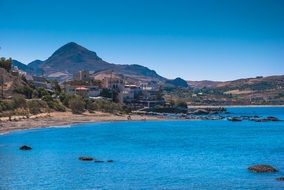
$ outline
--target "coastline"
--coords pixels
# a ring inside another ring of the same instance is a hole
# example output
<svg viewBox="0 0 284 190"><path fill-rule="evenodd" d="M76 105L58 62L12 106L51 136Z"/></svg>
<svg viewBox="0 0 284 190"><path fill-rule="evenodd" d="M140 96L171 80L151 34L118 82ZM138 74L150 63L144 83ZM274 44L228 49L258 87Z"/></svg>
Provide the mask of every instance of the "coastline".
<svg viewBox="0 0 284 190"><path fill-rule="evenodd" d="M125 121L129 121L128 115L118 115L107 113L100 112L92 113L86 113L78 115L74 114L70 112L53 112L49 114L44 114L34 115L27 119L19 119L16 121L0 121L0 135L6 134L15 131L31 129L48 128L54 126L59 126L70 125L80 123L98 122ZM153 116L131 115L131 121L159 120L163 120L163 117Z"/></svg>
<svg viewBox="0 0 284 190"><path fill-rule="evenodd" d="M188 106L188 108L216 108L220 107L229 108L239 108L237 107L244 108L248 108L252 107L250 108L261 107L284 107L284 105L210 105L212 106L208 105L195 105L197 106L191 105L193 106Z"/></svg>
<svg viewBox="0 0 284 190"><path fill-rule="evenodd" d="M76 124L81 123L103 122L124 121L129 121L128 114L118 115L109 113L99 112L92 113L86 112L82 114L73 114L70 112L53 112L49 114L45 113L30 116L28 119L23 116L13 116L12 122L7 119L9 118L0 118L0 135L6 134L15 131L34 129L46 128L53 127L57 127ZM284 107L284 105L235 105L233 106L188 106L188 108L194 108L198 109L209 108L216 108L220 107L229 108L250 108L273 107ZM164 120L169 119L162 116L152 115L147 115L131 114L131 118L130 121L143 121L148 120L152 121L159 120ZM181 118L177 120L182 120Z"/></svg>

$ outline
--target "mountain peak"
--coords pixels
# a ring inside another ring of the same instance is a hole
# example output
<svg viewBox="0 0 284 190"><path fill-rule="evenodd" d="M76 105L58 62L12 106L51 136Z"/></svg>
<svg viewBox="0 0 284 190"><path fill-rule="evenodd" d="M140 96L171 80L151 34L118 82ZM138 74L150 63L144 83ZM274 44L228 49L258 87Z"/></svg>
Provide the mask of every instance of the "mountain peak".
<svg viewBox="0 0 284 190"><path fill-rule="evenodd" d="M65 53L78 53L83 51L87 51L85 52L90 51L85 48L74 42L70 42L66 44L59 48L59 49L55 51L53 55Z"/></svg>
<svg viewBox="0 0 284 190"><path fill-rule="evenodd" d="M78 44L74 42L70 42L66 44L61 47L62 48L84 48Z"/></svg>

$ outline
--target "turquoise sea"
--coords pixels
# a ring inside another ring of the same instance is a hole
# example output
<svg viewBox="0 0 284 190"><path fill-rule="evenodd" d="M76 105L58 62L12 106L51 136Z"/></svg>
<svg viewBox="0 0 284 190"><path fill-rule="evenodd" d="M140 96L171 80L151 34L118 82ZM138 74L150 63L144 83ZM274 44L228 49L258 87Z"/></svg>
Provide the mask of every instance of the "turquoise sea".
<svg viewBox="0 0 284 190"><path fill-rule="evenodd" d="M251 121L233 122L224 120L216 121L149 121L111 122L80 124L69 126L21 131L0 135L0 190L39 190L43 189L60 190L73 190L108 189L115 190L126 189L141 190L155 189L178 190L182 189L219 190L232 190L236 189L245 190L276 190L284 189L284 182L275 181L277 177L284 176L284 122L255 122ZM245 115L275 116L284 120L284 107L263 107L261 108L229 108L229 112L234 116ZM269 164L274 166L280 171L277 173L260 174L248 172L247 167L255 164ZM85 162L78 160L79 156L91 156L101 160L114 160L113 163L103 162L105 163ZM31 146L34 150L28 151L20 151L18 147L24 144Z"/></svg>

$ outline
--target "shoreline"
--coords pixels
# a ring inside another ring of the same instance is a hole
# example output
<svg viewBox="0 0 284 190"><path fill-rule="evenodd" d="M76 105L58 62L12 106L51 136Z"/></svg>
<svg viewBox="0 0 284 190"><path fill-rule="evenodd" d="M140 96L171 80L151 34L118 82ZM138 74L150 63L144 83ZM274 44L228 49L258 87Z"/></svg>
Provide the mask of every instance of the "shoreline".
<svg viewBox="0 0 284 190"><path fill-rule="evenodd" d="M77 124L84 123L108 122L123 121L148 121L171 120L176 119L172 118L168 118L161 115L149 115L131 114L131 120L128 119L128 114L119 115L115 114L101 112L97 112L93 113L86 112L82 114L73 114L70 112L53 112L49 114L47 113L37 114L39 115L33 115L29 118L25 118L24 116L13 116L13 120L9 122L8 118L0 118L0 135L7 134L16 131L45 128L57 127ZM261 107L284 107L284 105L237 105L235 106L188 106L188 108L194 108L198 109L207 108L214 108L221 107L230 108L234 108L242 107L240 108ZM183 120L180 118L176 120ZM195 118L191 120L196 120Z"/></svg>
<svg viewBox="0 0 284 190"><path fill-rule="evenodd" d="M263 107L284 107L284 105L210 105L212 106L208 105L191 105L193 106L188 106L188 108L216 108L220 107L229 108L239 108L237 107L244 108L248 108L252 107L250 108Z"/></svg>
<svg viewBox="0 0 284 190"><path fill-rule="evenodd" d="M53 127L68 125L72 125L82 123L103 122L126 121L147 121L164 120L164 117L152 116L131 115L131 120L128 119L128 115L118 115L107 113L99 112L93 113L95 114L87 113L77 115L70 112L52 112L49 117L48 114L43 114L35 115L27 119L21 119L17 121L0 121L0 135L2 135L17 131L32 129L48 128Z"/></svg>

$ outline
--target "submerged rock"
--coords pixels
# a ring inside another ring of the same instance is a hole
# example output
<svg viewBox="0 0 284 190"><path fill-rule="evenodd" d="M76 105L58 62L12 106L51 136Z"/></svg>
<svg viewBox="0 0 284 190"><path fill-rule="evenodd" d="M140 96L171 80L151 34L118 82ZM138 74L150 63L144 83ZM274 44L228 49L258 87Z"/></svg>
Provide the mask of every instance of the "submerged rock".
<svg viewBox="0 0 284 190"><path fill-rule="evenodd" d="M278 170L272 166L270 165L255 165L248 168L248 170L252 172L261 173L267 173L278 172Z"/></svg>
<svg viewBox="0 0 284 190"><path fill-rule="evenodd" d="M95 159L91 157L79 157L79 160L84 161L93 161Z"/></svg>
<svg viewBox="0 0 284 190"><path fill-rule="evenodd" d="M237 122L242 121L242 118L240 117L228 117L227 120L230 121Z"/></svg>
<svg viewBox="0 0 284 190"><path fill-rule="evenodd" d="M265 122L274 121L272 122L277 121L282 121L278 118L273 116L269 116L265 118L258 118L260 117L256 118L252 118L251 121L260 122Z"/></svg>
<svg viewBox="0 0 284 190"><path fill-rule="evenodd" d="M107 162L108 162L110 163L115 161L111 160L107 160Z"/></svg>
<svg viewBox="0 0 284 190"><path fill-rule="evenodd" d="M280 177L275 179L278 181L284 181L284 177Z"/></svg>
<svg viewBox="0 0 284 190"><path fill-rule="evenodd" d="M26 145L24 145L22 146L18 149L26 151L27 150L32 150L32 148Z"/></svg>
<svg viewBox="0 0 284 190"><path fill-rule="evenodd" d="M105 161L100 160L96 160L93 162L99 163L103 163Z"/></svg>

